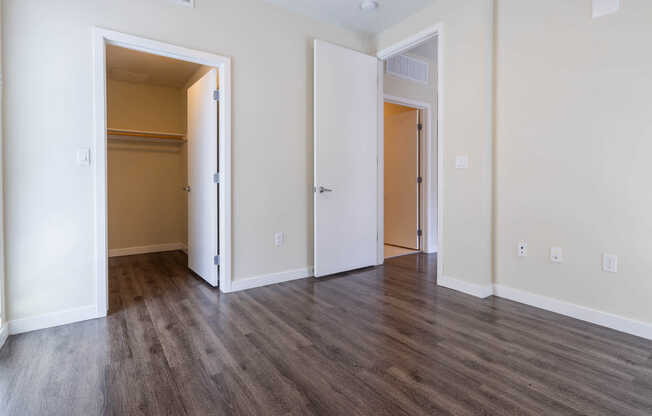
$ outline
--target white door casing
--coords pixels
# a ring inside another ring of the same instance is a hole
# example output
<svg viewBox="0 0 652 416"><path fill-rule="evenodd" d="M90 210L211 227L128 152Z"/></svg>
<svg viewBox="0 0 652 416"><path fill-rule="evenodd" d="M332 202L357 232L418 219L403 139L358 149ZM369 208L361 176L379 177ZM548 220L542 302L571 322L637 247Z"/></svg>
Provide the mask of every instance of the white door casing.
<svg viewBox="0 0 652 416"><path fill-rule="evenodd" d="M374 265L377 261L378 215L377 209L378 153L378 85L377 58L319 40L315 40L314 47L314 255L314 274L318 277Z"/></svg>
<svg viewBox="0 0 652 416"><path fill-rule="evenodd" d="M214 98L214 92L217 88L217 71L212 69L187 90L187 113L188 183L189 187L188 198L188 267L214 287L218 285L218 268L213 259L218 253L218 186L213 179L218 170L218 142L217 133L218 123L217 102Z"/></svg>

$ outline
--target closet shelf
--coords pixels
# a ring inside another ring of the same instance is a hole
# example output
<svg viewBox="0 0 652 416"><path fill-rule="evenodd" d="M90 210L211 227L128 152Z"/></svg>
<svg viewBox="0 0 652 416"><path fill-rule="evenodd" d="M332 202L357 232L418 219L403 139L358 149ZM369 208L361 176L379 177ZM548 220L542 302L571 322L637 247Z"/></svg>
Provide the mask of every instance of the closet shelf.
<svg viewBox="0 0 652 416"><path fill-rule="evenodd" d="M169 143L182 144L186 142L184 135L176 133L157 132L117 129L107 129L107 139L113 141L124 141L155 143Z"/></svg>

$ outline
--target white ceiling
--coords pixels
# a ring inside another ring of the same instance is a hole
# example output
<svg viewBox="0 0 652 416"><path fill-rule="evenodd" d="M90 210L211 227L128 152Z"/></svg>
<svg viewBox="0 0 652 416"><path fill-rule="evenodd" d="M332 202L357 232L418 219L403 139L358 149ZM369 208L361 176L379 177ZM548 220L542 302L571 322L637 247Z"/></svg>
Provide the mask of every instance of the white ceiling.
<svg viewBox="0 0 652 416"><path fill-rule="evenodd" d="M353 30L374 34L381 32L411 15L434 3L435 0L378 0L379 8L374 11L361 11L360 6L361 0L262 0L268 3L274 4L292 11Z"/></svg>
<svg viewBox="0 0 652 416"><path fill-rule="evenodd" d="M202 65L123 48L111 45L107 45L107 72L108 78L120 81L158 85L179 88L184 87L190 78Z"/></svg>

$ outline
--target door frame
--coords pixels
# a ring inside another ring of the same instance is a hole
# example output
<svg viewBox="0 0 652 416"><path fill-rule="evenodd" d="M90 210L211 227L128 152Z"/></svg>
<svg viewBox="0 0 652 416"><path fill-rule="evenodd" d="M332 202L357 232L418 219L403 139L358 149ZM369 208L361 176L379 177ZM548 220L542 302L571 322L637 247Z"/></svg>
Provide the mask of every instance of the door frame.
<svg viewBox="0 0 652 416"><path fill-rule="evenodd" d="M218 164L220 168L219 207L219 240L218 244L220 257L219 278L220 292L231 292L231 100L231 59L228 57L191 49L101 28L93 27L93 106L94 148L92 152L92 161L95 165L94 179L95 221L95 248L97 317L107 316L108 307L108 271L107 146L106 59L106 46L111 45L218 68L220 93L219 102L219 157Z"/></svg>
<svg viewBox="0 0 652 416"><path fill-rule="evenodd" d="M432 105L429 103L388 94L383 94L383 103L391 103L401 105L419 110L425 115L423 122L424 127L420 138L422 147L419 156L420 168L420 173L423 179L419 204L419 218L423 233L420 243L420 252L429 253L437 253L436 234L436 219L434 215L429 215L429 213L434 213L436 209L436 204L434 196L436 196L436 188L432 189L436 182L436 177L433 177L433 165L432 161L436 154L436 140L433 136L432 121ZM382 234L383 239L379 239L380 243L384 246L384 221ZM383 153L383 176L384 174L384 151ZM382 145L384 146L384 133ZM382 202L384 205L384 198Z"/></svg>
<svg viewBox="0 0 652 416"><path fill-rule="evenodd" d="M443 111L444 105L444 84L443 57L444 33L442 24L438 23L376 52L376 56L379 60L378 67L378 79L379 91L378 102L379 114L378 121L379 125L378 146L379 157L378 170L378 264L384 264L384 116L384 106L385 96L383 87L384 67L383 63L386 59L406 51L432 38L437 37L437 85L435 97L437 116L433 121L432 107L428 113L427 122L428 136L425 152L427 156L424 165L426 172L424 180L427 194L426 209L423 217L425 240L423 251L427 253L437 253L437 276L443 275L443 224L444 206L443 202L444 186L444 171L443 167L444 141L443 127L444 123ZM396 97L389 96L390 99L394 98L398 104L404 103L409 106L430 105ZM435 160L438 168L434 169L433 164ZM432 127L435 121L436 129ZM436 213L432 211L436 207Z"/></svg>

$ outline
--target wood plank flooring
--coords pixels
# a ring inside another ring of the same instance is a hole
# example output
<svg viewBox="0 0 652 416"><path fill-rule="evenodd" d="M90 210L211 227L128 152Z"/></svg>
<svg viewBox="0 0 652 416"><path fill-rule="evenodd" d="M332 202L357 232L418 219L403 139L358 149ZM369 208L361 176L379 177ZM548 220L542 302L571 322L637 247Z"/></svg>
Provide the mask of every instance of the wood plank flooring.
<svg viewBox="0 0 652 416"><path fill-rule="evenodd" d="M321 280L307 279L223 296L186 271L184 254L173 252L110 259L110 317L10 337L0 354L0 415L378 415L624 415L652 415L652 342L498 298L481 300L436 286L436 256L419 254L387 260L387 265Z"/></svg>

